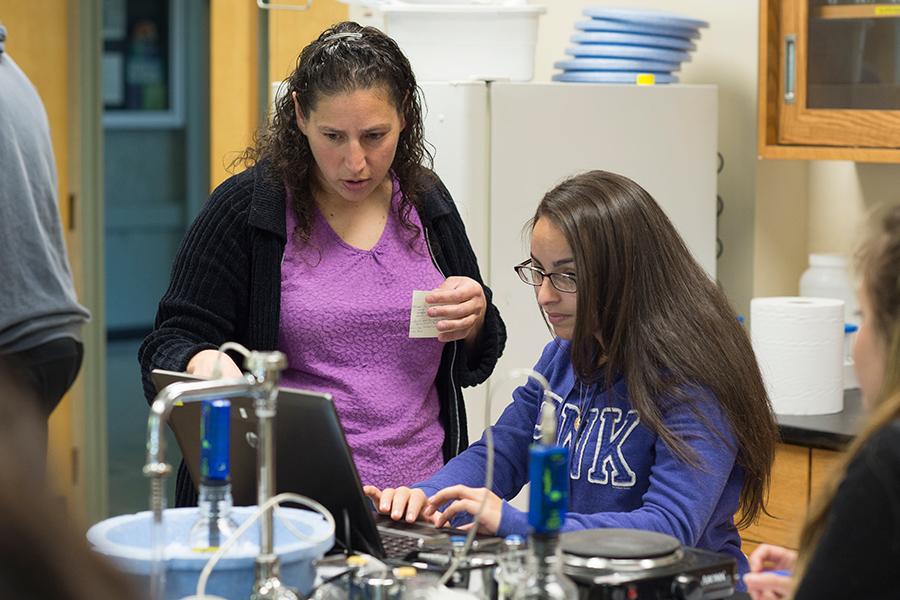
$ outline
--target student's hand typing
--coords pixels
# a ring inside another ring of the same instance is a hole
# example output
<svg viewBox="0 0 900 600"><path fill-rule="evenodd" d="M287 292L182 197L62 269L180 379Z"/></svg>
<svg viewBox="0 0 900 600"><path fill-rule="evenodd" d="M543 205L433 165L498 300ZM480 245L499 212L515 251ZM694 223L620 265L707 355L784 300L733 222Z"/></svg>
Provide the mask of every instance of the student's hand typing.
<svg viewBox="0 0 900 600"><path fill-rule="evenodd" d="M443 284L426 295L425 299L428 304L438 304L442 305L428 307L428 316L442 318L437 324L439 342L448 342L463 339L468 343L474 344L483 325L487 304L483 288L479 283L469 277L451 276L446 279Z"/></svg>
<svg viewBox="0 0 900 600"><path fill-rule="evenodd" d="M752 600L777 600L788 597L793 587L793 580L789 572L794 568L797 558L797 552L781 547L762 543L749 557L749 561L751 572L745 575L743 579Z"/></svg>
<svg viewBox="0 0 900 600"><path fill-rule="evenodd" d="M450 486L439 491L428 499L421 489L404 487L379 489L375 486L365 485L362 490L374 503L379 513L389 515L394 520L404 520L411 523L421 518L432 523L437 527L449 526L451 519L459 513L468 513L474 517L486 492L488 496L487 503L478 521L478 526L481 533L495 534L499 528L502 510L502 501L498 496L484 488L472 488L461 485ZM448 503L443 512L438 507ZM467 529L475 524L469 524L460 528Z"/></svg>
<svg viewBox="0 0 900 600"><path fill-rule="evenodd" d="M199 352L192 357L187 365L186 372L196 376L209 378L214 376L214 370L219 353L217 350L208 349ZM242 372L236 364L227 354L223 353L219 362L220 378L239 378L243 376Z"/></svg>
<svg viewBox="0 0 900 600"><path fill-rule="evenodd" d="M428 499L424 513L426 517L433 517L434 524L438 527L446 526L455 515L462 513L467 513L475 517L486 493L487 501L483 511L478 520L478 528L481 533L494 534L499 530L502 511L502 500L495 494L485 488L472 488L462 485L456 485L442 489ZM436 508L448 503L442 512L438 512ZM461 527L466 530L474 524Z"/></svg>

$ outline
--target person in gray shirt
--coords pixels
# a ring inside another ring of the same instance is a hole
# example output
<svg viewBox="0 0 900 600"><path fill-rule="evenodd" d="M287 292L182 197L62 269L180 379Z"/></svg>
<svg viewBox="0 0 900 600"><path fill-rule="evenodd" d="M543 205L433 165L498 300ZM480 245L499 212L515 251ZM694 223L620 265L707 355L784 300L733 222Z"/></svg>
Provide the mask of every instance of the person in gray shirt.
<svg viewBox="0 0 900 600"><path fill-rule="evenodd" d="M0 367L17 373L13 384L17 396L35 404L43 418L42 440L37 441L46 455L47 420L73 382L80 368L83 354L80 331L91 315L77 301L68 261L57 202L57 179L47 115L35 87L5 50L6 30L0 24Z"/></svg>

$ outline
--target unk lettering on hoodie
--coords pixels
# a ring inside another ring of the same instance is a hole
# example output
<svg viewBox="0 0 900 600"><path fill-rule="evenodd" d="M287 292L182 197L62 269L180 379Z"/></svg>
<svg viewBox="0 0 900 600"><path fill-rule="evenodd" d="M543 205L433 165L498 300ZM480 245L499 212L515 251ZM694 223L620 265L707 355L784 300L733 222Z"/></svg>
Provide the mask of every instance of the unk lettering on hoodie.
<svg viewBox="0 0 900 600"><path fill-rule="evenodd" d="M588 482L599 485L607 485L617 488L631 488L636 484L637 476L629 465L623 448L631 434L640 422L639 413L634 409L626 410L616 407L590 408L583 416L578 405L566 402L557 394L548 391L538 411L540 415L544 403L552 403L558 416L556 443L569 449L570 461L570 479L579 481L585 474ZM541 436L540 422L535 424L533 438L538 441ZM581 432L575 431L575 421L580 417Z"/></svg>

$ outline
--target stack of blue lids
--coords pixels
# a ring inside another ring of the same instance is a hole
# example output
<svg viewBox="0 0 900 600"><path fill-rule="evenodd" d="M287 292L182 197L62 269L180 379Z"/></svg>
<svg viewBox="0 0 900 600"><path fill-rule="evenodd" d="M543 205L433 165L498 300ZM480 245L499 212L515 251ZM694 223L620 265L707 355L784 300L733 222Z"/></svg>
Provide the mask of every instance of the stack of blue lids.
<svg viewBox="0 0 900 600"><path fill-rule="evenodd" d="M572 45L565 50L571 58L555 62L554 67L562 71L554 75L552 80L570 82L637 83L639 76L651 75L654 83L673 83L679 80L673 73L681 69L681 63L689 61L691 52L697 48L694 41L700 37L700 29L708 26L707 22L662 11L624 8L585 8L582 13L588 18L575 23L576 32L570 38Z"/></svg>

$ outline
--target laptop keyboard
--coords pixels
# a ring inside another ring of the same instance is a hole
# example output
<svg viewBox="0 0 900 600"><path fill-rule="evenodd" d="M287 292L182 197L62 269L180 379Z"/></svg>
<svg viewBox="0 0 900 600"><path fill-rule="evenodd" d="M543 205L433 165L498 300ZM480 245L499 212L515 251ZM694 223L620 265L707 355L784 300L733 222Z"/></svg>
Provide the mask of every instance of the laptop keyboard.
<svg viewBox="0 0 900 600"><path fill-rule="evenodd" d="M418 550L421 538L406 535L388 530L389 529L379 528L379 532L385 552L386 558L405 558L410 554Z"/></svg>

